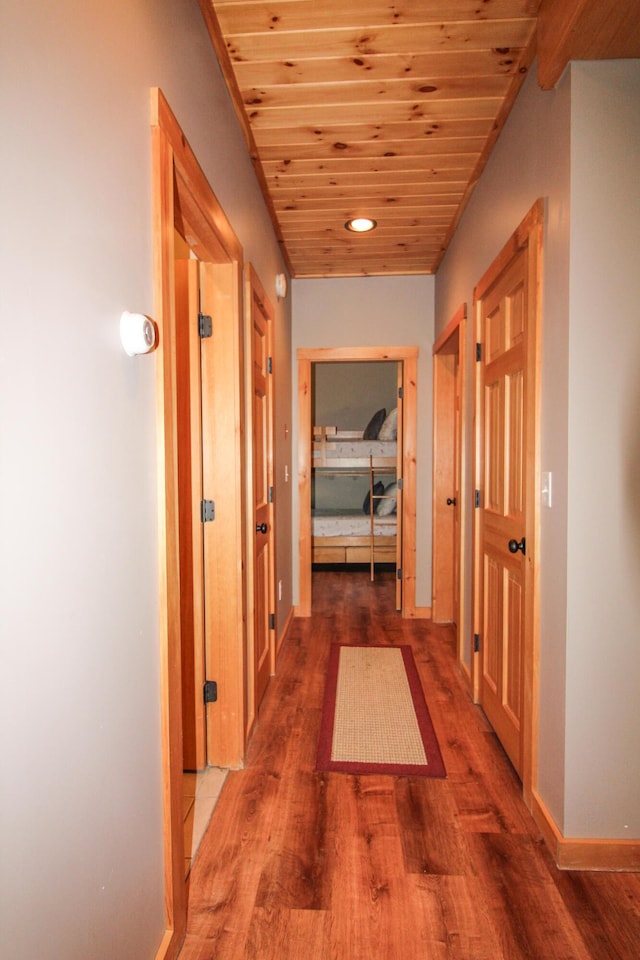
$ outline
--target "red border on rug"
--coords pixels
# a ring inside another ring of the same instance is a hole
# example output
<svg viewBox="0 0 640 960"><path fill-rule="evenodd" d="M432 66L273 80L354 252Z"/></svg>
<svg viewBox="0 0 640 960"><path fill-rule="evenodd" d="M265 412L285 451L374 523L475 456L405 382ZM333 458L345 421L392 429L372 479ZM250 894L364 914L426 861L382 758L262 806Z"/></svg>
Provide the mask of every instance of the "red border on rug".
<svg viewBox="0 0 640 960"><path fill-rule="evenodd" d="M333 643L330 649L315 770L323 772L341 772L353 774L380 774L400 776L419 776L437 778L446 778L446 772L438 742L427 706L411 647L406 645L395 646L375 644L339 644ZM399 764L335 761L331 759L340 649L343 645L367 648L397 649L401 651L416 717L428 762L424 764Z"/></svg>

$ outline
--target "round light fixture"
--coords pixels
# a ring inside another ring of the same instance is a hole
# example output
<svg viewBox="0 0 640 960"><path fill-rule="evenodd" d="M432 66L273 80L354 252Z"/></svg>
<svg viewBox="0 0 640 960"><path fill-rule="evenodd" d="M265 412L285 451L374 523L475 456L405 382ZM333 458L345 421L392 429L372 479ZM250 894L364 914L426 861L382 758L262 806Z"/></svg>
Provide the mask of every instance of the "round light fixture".
<svg viewBox="0 0 640 960"><path fill-rule="evenodd" d="M350 231L360 233L368 232L376 228L377 222L370 218L360 217L349 220L345 223L345 228Z"/></svg>

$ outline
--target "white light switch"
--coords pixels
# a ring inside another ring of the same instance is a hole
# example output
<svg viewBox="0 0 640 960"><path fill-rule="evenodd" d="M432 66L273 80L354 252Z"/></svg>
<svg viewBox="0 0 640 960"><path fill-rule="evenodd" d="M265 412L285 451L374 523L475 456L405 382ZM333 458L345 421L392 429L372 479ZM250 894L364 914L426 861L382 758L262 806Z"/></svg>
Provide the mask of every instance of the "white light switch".
<svg viewBox="0 0 640 960"><path fill-rule="evenodd" d="M542 506L550 508L552 507L552 472L542 472L541 481L541 502Z"/></svg>

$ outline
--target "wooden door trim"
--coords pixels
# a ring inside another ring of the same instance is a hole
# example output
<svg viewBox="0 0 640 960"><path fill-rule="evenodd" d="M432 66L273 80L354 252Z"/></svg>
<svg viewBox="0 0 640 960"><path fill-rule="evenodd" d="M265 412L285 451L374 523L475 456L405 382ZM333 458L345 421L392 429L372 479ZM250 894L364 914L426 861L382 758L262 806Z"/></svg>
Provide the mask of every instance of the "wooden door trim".
<svg viewBox="0 0 640 960"><path fill-rule="evenodd" d="M471 685L470 665L464 660L464 646L468 630L468 617L465 600L465 590L467 563L467 527L470 505L466 496L468 467L466 438L468 425L464 407L467 377L467 305L465 301L459 308L433 345L434 369L434 386L433 475L433 511L432 568L434 580L437 575L437 546L438 540L435 478L441 453L437 425L439 403L437 369L438 359L451 350L452 339L457 336L457 346L459 389L462 403L457 451L459 528L458 561L459 568L458 597L459 622L457 626L457 654L459 664L467 681ZM437 596L437 586L434 582L433 597ZM433 605L434 617L437 613L435 601Z"/></svg>
<svg viewBox="0 0 640 960"><path fill-rule="evenodd" d="M161 90L151 89L152 174L155 305L155 318L159 332L156 365L156 412L157 433L160 681L165 907L165 931L156 956L157 960L173 960L177 957L186 932L186 893L184 871L180 649L180 583L176 373L175 245L174 229L183 235L200 260L228 265L237 277L236 312L242 297L239 266L242 261L242 249ZM240 758L244 749L242 704L231 704L228 724ZM240 666L236 640L223 667L233 698L238 690L237 676ZM244 564L244 530L239 541L230 543L227 562L239 570ZM238 431L236 458L242 457L241 439ZM235 379L238 390L243 372L238 368ZM236 502L242 498L242 485L235 495ZM240 316L235 321L241 336ZM242 623L236 627L242 637Z"/></svg>
<svg viewBox="0 0 640 960"><path fill-rule="evenodd" d="M538 199L474 288L475 340L480 341L482 301L491 287L521 250L527 248L527 340L525 348L527 376L526 443L526 505L525 532L527 547L527 563L525 569L525 638L523 688L522 784L524 800L530 809L537 784L539 615L540 521L540 453L542 290L544 200ZM476 364L474 379L474 486L483 498L482 410L483 404L481 378ZM472 587L474 632L480 634L480 578L482 559L480 555L479 511L474 510ZM479 654L475 653L472 662L472 683L475 700L479 694Z"/></svg>
<svg viewBox="0 0 640 960"><path fill-rule="evenodd" d="M411 618L418 616L415 600L416 588L416 484L417 462L417 365L419 348L410 347L302 348L297 349L298 371L298 471L299 535L299 600L295 615L305 617L311 616L311 430L311 364L319 362L350 362L383 361L402 362L404 369L404 393L403 468L404 490L402 501L402 519L403 539L402 552L403 598L402 617Z"/></svg>

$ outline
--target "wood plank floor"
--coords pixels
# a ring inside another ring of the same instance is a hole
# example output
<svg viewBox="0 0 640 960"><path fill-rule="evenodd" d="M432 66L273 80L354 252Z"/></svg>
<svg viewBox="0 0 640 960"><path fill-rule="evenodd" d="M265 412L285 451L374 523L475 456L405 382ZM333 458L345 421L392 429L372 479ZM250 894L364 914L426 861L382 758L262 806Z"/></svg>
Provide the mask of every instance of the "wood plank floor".
<svg viewBox="0 0 640 960"><path fill-rule="evenodd" d="M180 960L498 960L634 960L640 956L640 874L558 872L521 798L520 784L481 711L473 705L456 671L452 631L425 621L403 621L393 609L394 580L385 574L371 585L367 573L315 573L313 618L294 622L264 701L244 771L229 773L190 876L188 933ZM328 650L331 642L411 644L447 770L447 780L315 773L314 763Z"/></svg>

